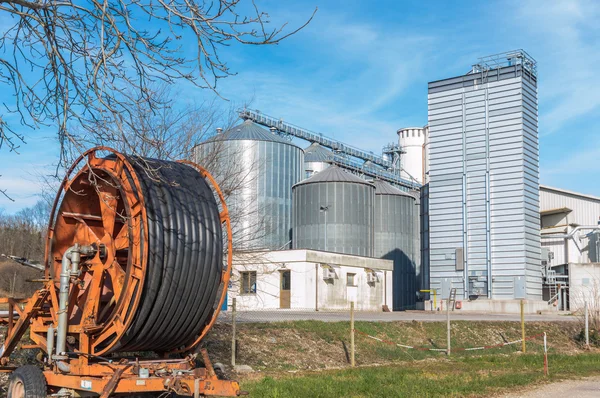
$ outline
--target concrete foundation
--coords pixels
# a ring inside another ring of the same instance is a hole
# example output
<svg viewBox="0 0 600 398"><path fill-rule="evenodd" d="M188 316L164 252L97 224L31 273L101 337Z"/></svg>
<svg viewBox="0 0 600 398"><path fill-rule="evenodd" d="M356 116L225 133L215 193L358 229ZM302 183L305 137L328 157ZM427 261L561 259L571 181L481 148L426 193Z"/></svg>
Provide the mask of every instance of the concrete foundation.
<svg viewBox="0 0 600 398"><path fill-rule="evenodd" d="M484 300L457 300L457 303L460 302L461 309L457 309L454 311L461 312L497 313L512 314L520 314L520 300ZM549 305L546 301L540 300L525 300L524 305L524 310L525 314L536 314L541 313L556 312L556 307ZM445 311L447 300L439 300L436 309L440 311ZM433 301L428 301L424 303L425 310L429 311L432 309Z"/></svg>

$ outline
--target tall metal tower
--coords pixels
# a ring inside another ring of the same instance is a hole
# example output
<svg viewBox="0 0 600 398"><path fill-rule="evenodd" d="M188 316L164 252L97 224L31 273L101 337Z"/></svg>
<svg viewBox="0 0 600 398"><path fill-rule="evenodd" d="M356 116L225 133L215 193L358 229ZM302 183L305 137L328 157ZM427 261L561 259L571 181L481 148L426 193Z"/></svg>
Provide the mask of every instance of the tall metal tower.
<svg viewBox="0 0 600 398"><path fill-rule="evenodd" d="M523 49L481 58L466 75L430 82L428 86L428 117L430 146L429 161L430 276L431 288L446 289L451 285L464 297L502 299L542 299L540 263L538 134L537 127L537 73L535 61Z"/></svg>

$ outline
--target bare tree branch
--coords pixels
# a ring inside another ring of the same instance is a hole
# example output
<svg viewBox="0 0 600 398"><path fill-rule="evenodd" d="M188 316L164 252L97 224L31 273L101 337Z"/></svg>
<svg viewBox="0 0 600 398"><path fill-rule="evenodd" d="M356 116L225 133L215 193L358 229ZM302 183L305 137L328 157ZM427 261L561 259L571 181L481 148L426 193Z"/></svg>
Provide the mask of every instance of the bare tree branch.
<svg viewBox="0 0 600 398"><path fill-rule="evenodd" d="M6 189L2 190L1 188L0 190L0 194L1 194L9 200L13 202L16 201L13 198L9 196ZM3 175L0 175L0 179L2 176Z"/></svg>
<svg viewBox="0 0 600 398"><path fill-rule="evenodd" d="M299 28L286 31L286 24L270 29L269 16L252 2L251 15L240 14L242 0L87 0L83 1L29 0L0 0L0 10L11 17L15 23L4 28L0 40L0 83L11 88L15 101L4 105L8 113L18 117L10 119L0 114L0 149L17 150L25 137L15 131L15 123L33 128L55 125L61 148L61 161L67 162L69 147L75 145L82 149L73 131L86 130L88 137L96 137L96 142L103 140L97 126L112 126L112 130L121 132L121 139L127 143L127 134L136 129L135 110L140 107L159 115L164 105L155 99L153 87L163 83L168 85L183 82L218 93L218 80L234 74L220 56L221 47L237 43L252 45L276 44L305 27L314 18L314 12Z"/></svg>

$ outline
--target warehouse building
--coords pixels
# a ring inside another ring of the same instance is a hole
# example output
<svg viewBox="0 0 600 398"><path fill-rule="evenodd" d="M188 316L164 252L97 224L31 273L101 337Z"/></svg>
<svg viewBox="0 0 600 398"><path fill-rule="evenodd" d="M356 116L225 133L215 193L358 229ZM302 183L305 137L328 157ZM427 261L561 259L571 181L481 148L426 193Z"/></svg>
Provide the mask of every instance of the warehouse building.
<svg viewBox="0 0 600 398"><path fill-rule="evenodd" d="M574 311L580 309L585 301L593 303L600 299L600 260L599 256L600 216L600 198L592 196L546 186L540 186L540 210L543 270L544 282L544 299L561 310L569 310Z"/></svg>

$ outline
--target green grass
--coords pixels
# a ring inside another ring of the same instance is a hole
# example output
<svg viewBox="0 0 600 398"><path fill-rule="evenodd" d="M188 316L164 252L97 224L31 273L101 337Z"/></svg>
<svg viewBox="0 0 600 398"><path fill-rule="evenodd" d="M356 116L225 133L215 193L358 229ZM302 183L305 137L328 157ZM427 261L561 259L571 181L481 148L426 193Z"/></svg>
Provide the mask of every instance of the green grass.
<svg viewBox="0 0 600 398"><path fill-rule="evenodd" d="M530 384L558 380L570 377L580 377L600 373L600 355L594 354L566 355L554 355L550 357L550 377L543 376L543 357L539 354L490 355L479 357L464 357L431 361L420 361L388 366L359 368L331 371L325 371L294 376L265 377L260 380L242 382L242 389L249 391L252 397L278 398L289 397L405 397L487 396L510 391Z"/></svg>

